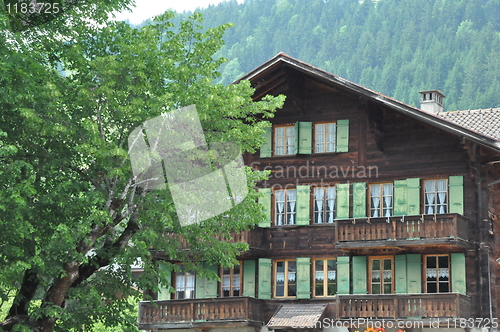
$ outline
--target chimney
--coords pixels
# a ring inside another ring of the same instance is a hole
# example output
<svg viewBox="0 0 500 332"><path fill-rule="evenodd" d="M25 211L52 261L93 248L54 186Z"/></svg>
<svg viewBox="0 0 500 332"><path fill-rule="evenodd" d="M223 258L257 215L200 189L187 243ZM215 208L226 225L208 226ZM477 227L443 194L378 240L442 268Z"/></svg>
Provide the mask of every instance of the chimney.
<svg viewBox="0 0 500 332"><path fill-rule="evenodd" d="M423 111L434 114L444 111L443 100L446 97L438 90L429 90L425 91L420 91L421 96L420 107Z"/></svg>

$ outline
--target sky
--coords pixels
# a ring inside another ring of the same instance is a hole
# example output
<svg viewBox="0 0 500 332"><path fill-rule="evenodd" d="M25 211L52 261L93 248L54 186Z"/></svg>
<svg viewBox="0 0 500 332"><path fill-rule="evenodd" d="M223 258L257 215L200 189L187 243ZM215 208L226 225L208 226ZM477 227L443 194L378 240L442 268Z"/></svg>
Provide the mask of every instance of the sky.
<svg viewBox="0 0 500 332"><path fill-rule="evenodd" d="M217 4L226 0L136 0L136 6L131 14L128 10L117 15L117 20L124 20L128 19L132 24L138 24L151 17L162 13L169 9L179 12L188 11L192 11L199 7L204 8L212 4Z"/></svg>

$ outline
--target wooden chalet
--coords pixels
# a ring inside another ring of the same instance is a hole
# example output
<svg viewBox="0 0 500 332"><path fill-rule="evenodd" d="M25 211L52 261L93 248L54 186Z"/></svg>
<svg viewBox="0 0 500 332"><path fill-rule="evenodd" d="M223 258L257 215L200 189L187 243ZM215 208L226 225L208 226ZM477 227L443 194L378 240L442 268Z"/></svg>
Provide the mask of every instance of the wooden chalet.
<svg viewBox="0 0 500 332"><path fill-rule="evenodd" d="M278 110L266 135L266 142L257 153L244 155L246 164L256 169L272 171L269 179L260 184L261 200L269 218L253 230L235 235L235 241L248 241L250 249L242 255L241 264L231 269L214 267L221 281L199 278L188 271L172 273L172 283L175 293L161 292L155 304L144 302L139 303L139 329L159 331L181 329L193 331L332 331L335 325L339 331L362 331L371 324L384 324L385 331L415 331L424 328L496 328L498 323L500 292L499 238L500 228L500 109L453 112L443 112L443 95L437 90L423 91L421 108L410 106L280 53L240 79L252 81L255 101L265 96L283 94L287 97L284 107Z"/></svg>

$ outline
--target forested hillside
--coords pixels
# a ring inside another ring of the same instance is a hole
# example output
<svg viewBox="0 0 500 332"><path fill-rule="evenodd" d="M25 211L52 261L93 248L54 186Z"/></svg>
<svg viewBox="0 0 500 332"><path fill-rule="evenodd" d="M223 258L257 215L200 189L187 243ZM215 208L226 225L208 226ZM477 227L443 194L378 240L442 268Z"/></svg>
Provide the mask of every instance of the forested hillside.
<svg viewBox="0 0 500 332"><path fill-rule="evenodd" d="M446 96L445 109L449 111L456 110L496 107L500 107L500 0L381 0L377 1L339 0L247 0L242 4L232 0L202 10L206 27L212 27L230 21L236 25L225 34L226 45L220 54L230 60L222 69L222 82L229 83L281 52L340 76L412 105L418 105L419 97L418 91L428 89L440 89Z"/></svg>

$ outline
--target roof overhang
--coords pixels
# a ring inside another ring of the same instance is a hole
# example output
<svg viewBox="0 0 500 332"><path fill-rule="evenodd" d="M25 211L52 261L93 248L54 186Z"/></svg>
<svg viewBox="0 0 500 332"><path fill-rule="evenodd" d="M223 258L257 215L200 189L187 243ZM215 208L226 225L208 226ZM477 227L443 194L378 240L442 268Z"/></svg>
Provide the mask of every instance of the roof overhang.
<svg viewBox="0 0 500 332"><path fill-rule="evenodd" d="M461 137L466 138L481 145L495 150L500 153L500 141L461 126L415 107L406 104L340 77L322 70L293 58L283 53L280 53L270 60L250 72L235 82L236 83L242 80L249 80L255 89L264 84L264 80L273 72L279 72L280 68L287 70L290 68L303 74L326 85L342 91L359 97L363 97L375 103L403 114L422 122L441 129ZM268 87L269 91L275 85L272 85ZM279 79L276 84L283 80Z"/></svg>

